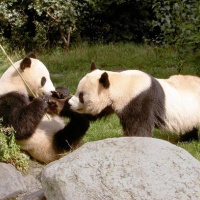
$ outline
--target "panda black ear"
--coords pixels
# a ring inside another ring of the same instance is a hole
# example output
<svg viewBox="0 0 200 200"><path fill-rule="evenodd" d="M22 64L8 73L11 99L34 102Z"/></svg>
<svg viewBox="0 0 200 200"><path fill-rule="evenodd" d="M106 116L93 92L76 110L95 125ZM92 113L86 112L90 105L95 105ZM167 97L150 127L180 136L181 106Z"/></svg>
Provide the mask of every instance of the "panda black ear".
<svg viewBox="0 0 200 200"><path fill-rule="evenodd" d="M20 67L23 72L25 70L23 69L30 67L31 65L31 59L29 57L25 57L27 58L24 58L20 64Z"/></svg>
<svg viewBox="0 0 200 200"><path fill-rule="evenodd" d="M108 77L108 74L105 72L101 75L101 79L100 77L99 82L105 87L103 88L107 88L105 89L109 88L110 84Z"/></svg>
<svg viewBox="0 0 200 200"><path fill-rule="evenodd" d="M90 71L92 71L96 69L97 69L96 65L94 61L92 61L90 69Z"/></svg>
<svg viewBox="0 0 200 200"><path fill-rule="evenodd" d="M27 57L36 59L36 55L32 52L30 52L27 56Z"/></svg>

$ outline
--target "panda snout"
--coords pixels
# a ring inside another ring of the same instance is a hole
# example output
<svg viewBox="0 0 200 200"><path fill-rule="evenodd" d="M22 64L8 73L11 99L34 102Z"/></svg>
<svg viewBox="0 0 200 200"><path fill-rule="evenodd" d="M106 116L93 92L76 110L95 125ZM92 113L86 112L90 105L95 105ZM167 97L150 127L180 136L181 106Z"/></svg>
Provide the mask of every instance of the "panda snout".
<svg viewBox="0 0 200 200"><path fill-rule="evenodd" d="M69 100L69 104L73 107L77 107L79 103L78 98L74 96L72 96Z"/></svg>
<svg viewBox="0 0 200 200"><path fill-rule="evenodd" d="M77 97L73 96L72 97L68 102L71 107L71 109L75 111L79 111L82 107L79 102Z"/></svg>
<svg viewBox="0 0 200 200"><path fill-rule="evenodd" d="M72 105L72 97L68 102L71 107Z"/></svg>

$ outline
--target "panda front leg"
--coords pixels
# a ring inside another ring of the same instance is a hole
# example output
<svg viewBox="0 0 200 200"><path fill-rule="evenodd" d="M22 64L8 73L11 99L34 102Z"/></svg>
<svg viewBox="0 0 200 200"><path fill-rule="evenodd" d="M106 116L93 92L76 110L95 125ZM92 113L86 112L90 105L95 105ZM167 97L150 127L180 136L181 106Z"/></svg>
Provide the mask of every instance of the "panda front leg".
<svg viewBox="0 0 200 200"><path fill-rule="evenodd" d="M77 146L85 134L89 127L89 120L88 120L86 115L77 113L75 111L71 110L70 106L68 102L70 98L68 97L64 99L58 99L53 97L49 99L48 106L49 104L48 112L52 113L52 112L61 117L65 117L69 118L69 123L62 129L57 132L54 136L53 143L54 143L54 147L57 151L58 153L62 153L73 149Z"/></svg>
<svg viewBox="0 0 200 200"><path fill-rule="evenodd" d="M89 127L89 122L87 118L84 115L76 113L72 111L71 115L70 116L70 120L68 124L64 127L64 129L58 131L54 136L54 145L56 149L58 152L62 152L72 150L78 145L83 137L86 133ZM68 112L67 116L69 114L69 110Z"/></svg>
<svg viewBox="0 0 200 200"><path fill-rule="evenodd" d="M16 131L16 139L24 139L28 138L32 135L45 114L46 113L47 103L46 103L40 98L35 98L33 101L26 106L21 108L18 113L16 117L16 122L14 122L14 128Z"/></svg>
<svg viewBox="0 0 200 200"><path fill-rule="evenodd" d="M153 106L153 101L149 100L147 95L142 95L134 99L121 110L121 112L117 113L124 131L124 135L129 136L149 137L152 137L153 135L154 122L155 120Z"/></svg>
<svg viewBox="0 0 200 200"><path fill-rule="evenodd" d="M120 122L122 126L124 131L124 135L127 136L147 137L151 137L154 135L152 134L154 126L151 120L145 119L140 116L136 115L138 116L129 116L127 119L127 116L121 116L120 118Z"/></svg>
<svg viewBox="0 0 200 200"><path fill-rule="evenodd" d="M37 126L41 120L45 112L45 111L47 104L40 98L35 98L31 103L27 98L27 97L23 95L16 92L10 92L0 97L0 115L3 119L3 123L1 123L5 126L11 126L13 127L15 131L15 135L16 139L26 139L31 136L34 132Z"/></svg>

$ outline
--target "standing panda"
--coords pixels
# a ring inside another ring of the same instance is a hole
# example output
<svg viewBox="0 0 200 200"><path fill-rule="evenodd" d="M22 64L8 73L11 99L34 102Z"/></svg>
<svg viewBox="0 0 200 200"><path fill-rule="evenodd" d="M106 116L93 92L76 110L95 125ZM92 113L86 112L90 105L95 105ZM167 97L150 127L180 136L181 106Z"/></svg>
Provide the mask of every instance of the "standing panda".
<svg viewBox="0 0 200 200"><path fill-rule="evenodd" d="M14 68L13 66L9 67L2 76L0 80L0 118L2 118L2 125L6 127L12 126L15 131L15 137L17 142L21 147L21 149L26 151L35 159L42 162L47 163L59 158L65 153L76 147L86 132L89 127L89 122L83 115L73 112L68 104L69 98L66 98L66 91L62 88L58 88L56 92L47 69L43 63L31 55L31 57L27 57L15 63L14 64L37 98L32 98L29 90L24 83L22 79ZM63 117L68 117L70 120L67 125ZM46 112L51 114L47 118ZM48 101L43 99L48 99L47 97L51 98Z"/></svg>
<svg viewBox="0 0 200 200"><path fill-rule="evenodd" d="M152 133L154 128L162 129L178 133L181 141L199 140L198 129L200 125L200 78L194 76L184 75L176 75L172 76L168 79L158 79L138 70L130 70L119 72L106 71L97 69L94 62L91 67L91 72L81 79L78 85L76 93L69 101L69 103L74 111L94 116L90 119L95 120L113 113L117 114L126 136L143 136L152 137Z"/></svg>

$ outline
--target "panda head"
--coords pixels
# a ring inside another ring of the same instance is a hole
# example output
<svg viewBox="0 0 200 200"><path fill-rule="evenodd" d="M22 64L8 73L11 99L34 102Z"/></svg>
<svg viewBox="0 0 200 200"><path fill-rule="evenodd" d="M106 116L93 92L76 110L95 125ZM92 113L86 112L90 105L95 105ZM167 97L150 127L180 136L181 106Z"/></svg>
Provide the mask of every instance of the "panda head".
<svg viewBox="0 0 200 200"><path fill-rule="evenodd" d="M38 96L51 95L51 91L54 91L55 89L51 80L49 72L44 64L39 60L34 58L27 57L23 59L20 64L20 68L22 73L22 75L26 81L28 85L33 91L36 96Z"/></svg>
<svg viewBox="0 0 200 200"><path fill-rule="evenodd" d="M44 64L39 60L34 57L32 53L31 56L26 57L22 60L16 62L14 65L16 69L12 66L8 68L1 78L1 86L2 88L1 93L3 93L13 91L17 91L24 94L31 95L33 95L31 93L22 79L23 76L23 78L36 97L41 96L48 95L46 96L51 95L51 91L52 91L56 90L50 78L50 75L48 70ZM20 73L22 77L17 73L20 72ZM16 70L17 68L18 72Z"/></svg>
<svg viewBox="0 0 200 200"><path fill-rule="evenodd" d="M89 73L81 79L78 85L75 95L69 100L69 104L71 105L72 110L77 111L75 112L90 114L95 116L102 112L105 108L109 107L112 104L109 93L110 86L109 73L110 72L97 69L95 63L92 63L91 68L91 72Z"/></svg>

